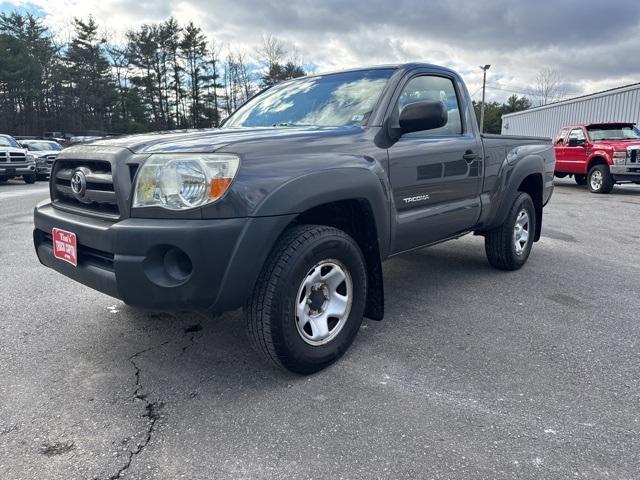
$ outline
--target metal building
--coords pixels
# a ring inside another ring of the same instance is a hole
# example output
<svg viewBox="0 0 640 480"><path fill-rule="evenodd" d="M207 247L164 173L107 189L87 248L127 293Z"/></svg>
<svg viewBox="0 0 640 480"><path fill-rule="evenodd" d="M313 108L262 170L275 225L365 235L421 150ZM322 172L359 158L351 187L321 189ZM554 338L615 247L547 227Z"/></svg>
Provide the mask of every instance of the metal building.
<svg viewBox="0 0 640 480"><path fill-rule="evenodd" d="M509 135L527 135L549 137L554 137L562 126L576 124L602 122L634 122L640 125L640 83L637 83L588 95L578 97L514 113L502 115L502 134Z"/></svg>

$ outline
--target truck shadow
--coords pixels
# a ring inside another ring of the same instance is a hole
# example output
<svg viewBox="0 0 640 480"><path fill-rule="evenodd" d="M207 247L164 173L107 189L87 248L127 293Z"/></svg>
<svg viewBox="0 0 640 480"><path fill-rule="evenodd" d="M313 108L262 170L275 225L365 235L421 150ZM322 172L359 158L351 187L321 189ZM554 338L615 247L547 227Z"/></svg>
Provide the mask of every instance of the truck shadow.
<svg viewBox="0 0 640 480"><path fill-rule="evenodd" d="M640 185L631 184L615 185L611 193L606 195L598 195L590 192L587 187L578 185L573 182L556 180L553 185L558 189L576 191L580 191L598 198L608 197L607 195L630 195L632 196L640 194Z"/></svg>
<svg viewBox="0 0 640 480"><path fill-rule="evenodd" d="M278 370L267 363L253 351L245 334L242 310L225 313L215 319L189 312L173 314L147 312L121 305L123 318L139 336L134 341L134 351L129 344L129 356L134 355L136 364L142 372L140 377L145 386L143 390L158 392L170 390L173 397L194 398L202 394L219 394L236 390L255 393L307 381L305 377ZM501 274L490 267L485 258L482 239L466 239L419 251L391 260L385 264L386 317L382 322L364 321L365 328L370 327L378 331L396 328L399 318L410 310L414 312L422 307L441 308L449 302L457 301L461 285L472 288L476 282L479 286ZM412 320L424 325L443 319L432 318L426 309ZM340 368L340 363L317 375L331 374L331 368ZM366 340L360 343L362 348L367 349Z"/></svg>

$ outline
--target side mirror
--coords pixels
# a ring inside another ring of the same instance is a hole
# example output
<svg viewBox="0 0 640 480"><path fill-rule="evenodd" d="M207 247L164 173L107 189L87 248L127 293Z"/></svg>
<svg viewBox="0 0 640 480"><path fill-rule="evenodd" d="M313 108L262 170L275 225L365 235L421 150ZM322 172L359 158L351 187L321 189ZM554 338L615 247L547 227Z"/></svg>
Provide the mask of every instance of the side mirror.
<svg viewBox="0 0 640 480"><path fill-rule="evenodd" d="M442 127L446 125L448 121L448 112L444 103L440 101L419 101L405 106L400 113L399 120L400 128L403 134L419 131L430 130Z"/></svg>

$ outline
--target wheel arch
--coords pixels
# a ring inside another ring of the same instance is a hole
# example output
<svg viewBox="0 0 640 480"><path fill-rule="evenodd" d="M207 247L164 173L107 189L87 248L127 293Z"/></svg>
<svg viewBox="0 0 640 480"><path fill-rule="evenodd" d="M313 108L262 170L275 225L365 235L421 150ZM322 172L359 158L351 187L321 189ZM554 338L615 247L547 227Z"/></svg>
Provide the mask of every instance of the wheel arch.
<svg viewBox="0 0 640 480"><path fill-rule="evenodd" d="M365 316L375 320L382 320L384 313L384 289L382 271L382 260L379 240L377 234L377 225L372 206L366 198L353 198L330 202L311 208L299 214L291 224L311 224L332 226L343 231L353 238L358 245L363 255L365 261L367 274L367 295L365 311Z"/></svg>
<svg viewBox="0 0 640 480"><path fill-rule="evenodd" d="M510 165L505 160L505 167L501 172L497 188L492 198L493 206L487 222L480 232L491 230L504 222L517 195L522 191L531 195L536 207L536 233L534 239L539 240L541 231L544 189L544 183L545 161L540 155L530 155L520 159L515 164Z"/></svg>
<svg viewBox="0 0 640 480"><path fill-rule="evenodd" d="M599 165L605 165L608 167L610 164L608 158L602 153L596 153L588 160L586 173L588 176L588 174L594 166Z"/></svg>
<svg viewBox="0 0 640 480"><path fill-rule="evenodd" d="M521 181L517 191L520 192L527 193L532 198L535 210L536 218L536 229L534 235L534 241L539 241L541 235L543 208L543 194L544 184L543 175L539 173L532 173L527 176Z"/></svg>
<svg viewBox="0 0 640 480"><path fill-rule="evenodd" d="M384 179L368 168L342 168L326 170L303 176L286 182L268 196L256 209L236 247L224 284L232 284L236 279L249 287L248 294L236 292L233 308L244 303L254 287L261 270L279 239L289 227L302 224L312 224L332 226L346 232L358 243L366 262L368 287L365 314L370 319L381 320L384 314L384 294L381 262L388 255L389 235L389 188ZM256 239L261 239L261 245L257 244ZM239 271L245 276L240 277Z"/></svg>

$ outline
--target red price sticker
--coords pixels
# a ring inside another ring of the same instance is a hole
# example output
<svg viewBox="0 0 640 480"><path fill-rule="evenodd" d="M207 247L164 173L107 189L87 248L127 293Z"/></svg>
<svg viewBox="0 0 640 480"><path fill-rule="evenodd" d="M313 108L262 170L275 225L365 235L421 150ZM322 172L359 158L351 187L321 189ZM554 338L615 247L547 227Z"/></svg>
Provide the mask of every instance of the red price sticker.
<svg viewBox="0 0 640 480"><path fill-rule="evenodd" d="M65 261L77 267L77 243L76 234L74 233L59 229L53 227L52 231L53 243L53 250L55 258Z"/></svg>

